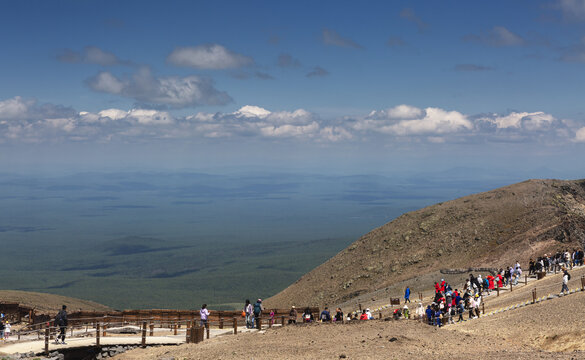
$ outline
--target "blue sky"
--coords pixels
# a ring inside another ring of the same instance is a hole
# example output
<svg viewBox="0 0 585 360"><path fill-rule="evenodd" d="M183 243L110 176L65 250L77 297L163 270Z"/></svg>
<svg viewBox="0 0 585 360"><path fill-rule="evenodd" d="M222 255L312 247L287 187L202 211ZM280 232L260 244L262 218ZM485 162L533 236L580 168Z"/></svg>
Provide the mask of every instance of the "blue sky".
<svg viewBox="0 0 585 360"><path fill-rule="evenodd" d="M501 167L513 172L522 167L580 171L585 140L585 0L440 2L432 1L355 2L341 1L222 1L206 2L184 1L1 1L0 21L0 163L5 169L154 168L187 168L249 166L327 170L347 172L442 169L461 166Z"/></svg>

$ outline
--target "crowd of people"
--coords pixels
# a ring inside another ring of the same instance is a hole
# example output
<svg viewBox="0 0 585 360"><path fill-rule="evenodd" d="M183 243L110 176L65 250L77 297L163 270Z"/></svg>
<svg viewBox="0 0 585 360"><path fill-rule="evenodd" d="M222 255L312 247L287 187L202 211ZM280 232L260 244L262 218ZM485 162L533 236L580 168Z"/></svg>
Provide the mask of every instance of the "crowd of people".
<svg viewBox="0 0 585 360"><path fill-rule="evenodd" d="M571 252L567 250L559 251L554 254L545 254L535 260L531 258L529 262L529 275L535 274L538 272L552 272L560 269L563 267L572 269L573 266L582 266L584 262L584 251L575 249Z"/></svg>
<svg viewBox="0 0 585 360"><path fill-rule="evenodd" d="M490 272L484 276L471 274L465 281L461 290L452 286L444 278L434 284L435 292L433 300L425 309L422 302L418 302L414 315L415 319L426 320L428 324L440 327L446 324L465 321L465 314L470 320L481 316L481 307L484 296L488 296L496 289L518 284L523 272L520 264L517 260L513 265L501 268L496 272ZM563 271L563 276L561 294L568 292L568 282L570 278L567 268L583 265L584 255L583 250L574 250L573 252L565 251L560 251L555 254L545 254L536 260L530 259L529 268L529 275L541 272ZM336 308L334 316L327 307L318 316L317 321L326 322L335 322L369 320L374 318L369 308L350 313L345 317L341 308ZM242 314L246 320L246 327L250 329L260 328L260 318L265 310L262 304L262 300L258 299L254 304L246 300ZM411 302L410 298L411 290L407 286L404 292L404 306L394 309L392 314L394 319L412 318L407 303ZM305 308L301 316L301 322L308 323L316 321L315 316L310 308ZM289 313L288 324L296 324L298 319L298 312L295 306L292 306ZM209 312L204 304L201 308L200 313L202 326L206 325ZM271 310L268 321L274 323L275 310Z"/></svg>

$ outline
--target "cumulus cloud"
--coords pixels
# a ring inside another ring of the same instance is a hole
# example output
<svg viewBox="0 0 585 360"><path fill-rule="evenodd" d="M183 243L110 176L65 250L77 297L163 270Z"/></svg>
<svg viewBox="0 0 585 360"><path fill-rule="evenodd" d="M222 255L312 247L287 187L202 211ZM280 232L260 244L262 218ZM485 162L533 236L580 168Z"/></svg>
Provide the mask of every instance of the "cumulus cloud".
<svg viewBox="0 0 585 360"><path fill-rule="evenodd" d="M18 96L11 99L0 101L0 119L17 119L26 117L28 112L29 107L35 103L31 100L25 100Z"/></svg>
<svg viewBox="0 0 585 360"><path fill-rule="evenodd" d="M125 65L131 64L130 62L119 59L115 54L103 50L94 46L89 46L84 48L83 52L79 53L69 49L64 49L57 55L57 59L62 62L73 63L82 63L95 64L104 66Z"/></svg>
<svg viewBox="0 0 585 360"><path fill-rule="evenodd" d="M219 44L206 44L193 47L183 47L175 49L167 58L168 63L178 66L195 68L200 69L221 69L238 68L250 65L254 63L252 58L232 51Z"/></svg>
<svg viewBox="0 0 585 360"><path fill-rule="evenodd" d="M518 129L522 129L532 131L547 129L557 120L552 115L542 112L512 112L506 115L491 114L491 116L479 118L479 121L484 121L494 125L498 129L507 129L511 128Z"/></svg>
<svg viewBox="0 0 585 360"><path fill-rule="evenodd" d="M333 46L350 48L359 49L363 49L363 46L348 38L343 37L335 31L330 29L322 29L322 40L324 44Z"/></svg>
<svg viewBox="0 0 585 360"><path fill-rule="evenodd" d="M177 108L202 105L222 105L233 101L227 93L215 89L211 80L194 75L185 77L155 77L148 68L143 67L130 77L120 78L109 72L101 72L86 81L87 85L93 90L122 96L135 99L139 101L151 104L164 105Z"/></svg>
<svg viewBox="0 0 585 360"><path fill-rule="evenodd" d="M580 142L585 142L585 127L582 127L576 131L575 137L575 141Z"/></svg>
<svg viewBox="0 0 585 360"><path fill-rule="evenodd" d="M400 105L389 109L378 111L373 111L364 119L356 122L353 126L355 130L362 131L369 131L399 136L438 135L469 131L473 129L473 124L466 115L456 111L448 111L438 108L429 107L423 110L419 108L407 105Z"/></svg>
<svg viewBox="0 0 585 360"><path fill-rule="evenodd" d="M442 109L429 107L425 109L425 116L418 119L406 120L402 120L395 124L381 127L381 132L387 132L399 135L437 134L455 133L460 131L471 130L474 125L468 120L466 116L456 111L446 111Z"/></svg>
<svg viewBox="0 0 585 360"><path fill-rule="evenodd" d="M405 19L415 24L417 27L419 31L424 31L428 26L428 24L424 22L421 18L416 15L413 9L409 8L404 8L400 13L400 17Z"/></svg>
<svg viewBox="0 0 585 360"><path fill-rule="evenodd" d="M400 120L405 119L415 119L424 116L424 112L423 110L413 106L403 104L385 110L373 111L368 115L367 119L396 119Z"/></svg>
<svg viewBox="0 0 585 360"><path fill-rule="evenodd" d="M315 77L321 77L329 75L329 72L325 69L319 66L315 66L311 71L306 74L306 77L310 77L308 78Z"/></svg>
<svg viewBox="0 0 585 360"><path fill-rule="evenodd" d="M471 34L464 37L464 40L472 42L480 43L486 45L497 47L516 46L524 45L526 41L520 36L512 32L506 28L501 26L495 26L490 30L482 33L478 35Z"/></svg>

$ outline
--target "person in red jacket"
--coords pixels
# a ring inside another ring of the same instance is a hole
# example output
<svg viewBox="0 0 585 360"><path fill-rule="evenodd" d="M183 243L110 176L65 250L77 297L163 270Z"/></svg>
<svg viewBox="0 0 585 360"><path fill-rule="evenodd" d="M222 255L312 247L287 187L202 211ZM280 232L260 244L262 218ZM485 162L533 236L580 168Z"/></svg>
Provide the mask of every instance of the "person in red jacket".
<svg viewBox="0 0 585 360"><path fill-rule="evenodd" d="M363 310L361 315L360 316L360 320L368 320L368 314L367 316L366 310Z"/></svg>

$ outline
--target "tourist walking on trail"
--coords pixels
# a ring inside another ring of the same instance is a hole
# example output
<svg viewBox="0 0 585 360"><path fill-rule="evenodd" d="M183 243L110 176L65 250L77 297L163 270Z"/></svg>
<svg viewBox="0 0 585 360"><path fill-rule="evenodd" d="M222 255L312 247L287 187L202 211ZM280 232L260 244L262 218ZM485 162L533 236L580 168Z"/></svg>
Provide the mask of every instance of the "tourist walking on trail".
<svg viewBox="0 0 585 360"><path fill-rule="evenodd" d="M406 286L404 298L405 300L405 305L407 302L411 302L409 298L410 298L410 289L411 288L407 287Z"/></svg>
<svg viewBox="0 0 585 360"><path fill-rule="evenodd" d="M334 321L339 322L343 322L344 318L344 315L340 307L336 309L336 314L334 318Z"/></svg>
<svg viewBox="0 0 585 360"><path fill-rule="evenodd" d="M61 339L61 344L66 344L65 341L66 328L68 324L67 314L66 310L67 306L63 305L61 310L58 313L55 318L55 326L58 326L60 330L60 334L56 337L55 342L55 343L59 344L59 339Z"/></svg>
<svg viewBox="0 0 585 360"><path fill-rule="evenodd" d="M561 295L565 295L565 290L568 294L569 293L568 282L570 279L570 275L567 270L567 269L563 267L562 270L563 270L562 287L561 291Z"/></svg>
<svg viewBox="0 0 585 360"><path fill-rule="evenodd" d="M419 302L416 309L416 318L418 319L422 319L425 313L425 311L422 302Z"/></svg>
<svg viewBox="0 0 585 360"><path fill-rule="evenodd" d="M331 315L328 309L328 307L324 307L326 308L321 312L320 317L320 321L323 322L331 322Z"/></svg>
<svg viewBox="0 0 585 360"><path fill-rule="evenodd" d="M256 328L261 331L261 327L260 318L264 309L262 305L262 300L260 299L258 299L253 308L254 318L256 324Z"/></svg>
<svg viewBox="0 0 585 360"><path fill-rule="evenodd" d="M246 302L244 307L246 326L246 328L250 329L254 328L253 308L252 304L251 304L249 299L246 299Z"/></svg>
<svg viewBox="0 0 585 360"><path fill-rule="evenodd" d="M296 324L297 316L298 314L296 309L294 305L293 305L289 313L289 317L288 324Z"/></svg>
<svg viewBox="0 0 585 360"><path fill-rule="evenodd" d="M208 317L210 313L208 309L207 308L207 304L203 304L200 310L200 326L206 327L206 325L208 322Z"/></svg>

